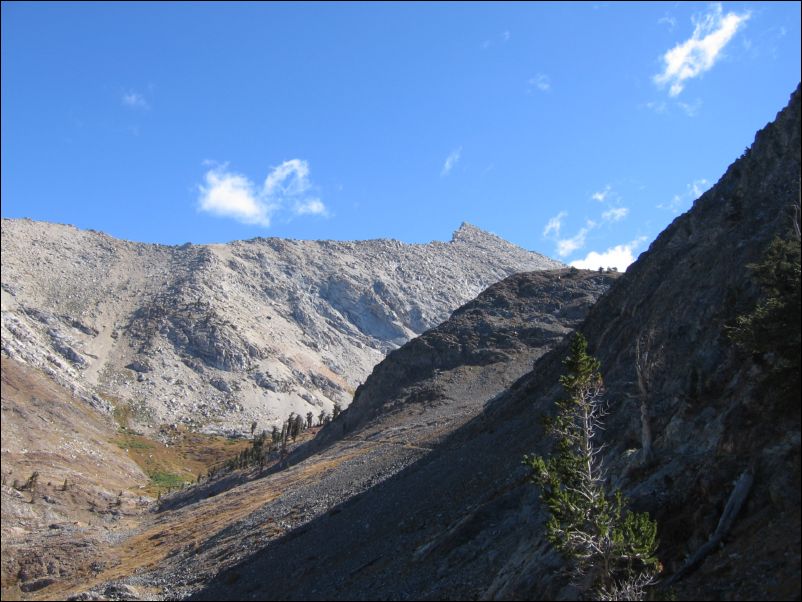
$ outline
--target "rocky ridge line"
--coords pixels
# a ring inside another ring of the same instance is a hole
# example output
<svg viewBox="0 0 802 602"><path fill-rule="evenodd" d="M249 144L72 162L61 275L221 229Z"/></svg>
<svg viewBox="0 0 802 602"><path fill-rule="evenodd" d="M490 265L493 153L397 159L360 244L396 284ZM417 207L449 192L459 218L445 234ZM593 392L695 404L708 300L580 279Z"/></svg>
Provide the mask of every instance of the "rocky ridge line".
<svg viewBox="0 0 802 602"><path fill-rule="evenodd" d="M110 411L110 401L129 405L140 428L179 421L211 432L246 431L254 419L265 429L291 413L330 411L334 403L348 404L355 389L386 353L447 318L450 312L494 282L516 272L559 267L560 263L520 248L468 224L463 224L449 243L407 244L392 240L345 242L262 238L225 244L166 246L130 242L69 226L5 218L2 222L2 354L40 368L99 409Z"/></svg>

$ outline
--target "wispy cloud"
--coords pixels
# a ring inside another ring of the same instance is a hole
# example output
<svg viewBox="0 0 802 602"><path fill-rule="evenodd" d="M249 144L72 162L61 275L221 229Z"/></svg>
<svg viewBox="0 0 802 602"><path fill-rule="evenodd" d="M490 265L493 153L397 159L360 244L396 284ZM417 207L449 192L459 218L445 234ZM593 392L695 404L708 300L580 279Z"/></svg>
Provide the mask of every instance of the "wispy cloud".
<svg viewBox="0 0 802 602"><path fill-rule="evenodd" d="M328 215L328 210L319 198L307 195L313 188L309 178L309 167L307 162L299 159L292 159L270 170L262 186L258 187L247 177L229 170L227 164L214 164L205 160L204 164L211 167L204 176L204 184L199 186L198 209L216 216L232 218L242 223L269 227L273 216L279 211L287 210L296 215Z"/></svg>
<svg viewBox="0 0 802 602"><path fill-rule="evenodd" d="M555 251L558 256L564 258L585 247L589 233L595 230L622 220L628 216L630 209L621 205L622 199L609 183L603 189L593 193L590 198L597 202L604 203L607 207L601 212L600 217L594 219L586 218L584 224L573 236L560 238L564 218L568 215L566 211L562 211L548 221L543 231L543 236L556 241L556 247Z"/></svg>
<svg viewBox="0 0 802 602"><path fill-rule="evenodd" d="M311 186L308 178L309 172L308 162L298 159L293 159L284 162L277 167L273 168L266 178L263 187L264 196L273 197L278 196L283 197L299 195L307 191Z"/></svg>
<svg viewBox="0 0 802 602"><path fill-rule="evenodd" d="M150 105L143 94L134 91L124 92L121 98L122 104L127 107L133 109L146 110L150 109Z"/></svg>
<svg viewBox="0 0 802 602"><path fill-rule="evenodd" d="M543 231L543 236L548 237L552 235L559 238L560 231L562 226L562 220L567 216L567 212L563 211L558 214L550 219L546 225Z"/></svg>
<svg viewBox="0 0 802 602"><path fill-rule="evenodd" d="M602 213L602 217L604 221L611 222L615 222L619 221L623 219L628 215L629 211L628 207L615 207L617 208L612 208Z"/></svg>
<svg viewBox="0 0 802 602"><path fill-rule="evenodd" d="M591 195L591 199L598 202L603 202L606 200L612 189L608 183L603 190L595 192Z"/></svg>
<svg viewBox="0 0 802 602"><path fill-rule="evenodd" d="M511 39L511 34L509 30L503 30L497 37L489 38L483 41L480 46L483 50L487 50L489 48L494 45L494 40L500 40L501 44L506 43Z"/></svg>
<svg viewBox="0 0 802 602"><path fill-rule="evenodd" d="M695 199L702 195L709 187L709 181L703 178L693 181L689 186L689 190L694 200Z"/></svg>
<svg viewBox="0 0 802 602"><path fill-rule="evenodd" d="M541 92L551 92L551 83L550 79L548 75L542 73L538 73L538 74L528 80L527 84L528 84L527 92L531 92L534 87Z"/></svg>
<svg viewBox="0 0 802 602"><path fill-rule="evenodd" d="M658 20L658 24L663 24L668 25L669 31L673 31L676 26L676 18L670 15L666 14Z"/></svg>
<svg viewBox="0 0 802 602"><path fill-rule="evenodd" d="M459 161L461 156L462 147L459 147L450 153L446 159L441 172L441 176L445 176L449 175L449 174Z"/></svg>
<svg viewBox="0 0 802 602"><path fill-rule="evenodd" d="M669 85L669 96L675 97L681 93L687 80L697 77L712 68L721 57L724 48L750 17L749 11L739 14L732 12L724 14L720 3L712 4L708 12L693 19L694 31L690 39L678 44L663 55L664 70L652 78L659 87Z"/></svg>
<svg viewBox="0 0 802 602"><path fill-rule="evenodd" d="M644 106L650 110L654 111L655 113L662 114L667 111L667 105L665 101L649 101L644 104L639 106Z"/></svg>
<svg viewBox="0 0 802 602"><path fill-rule="evenodd" d="M557 254L561 257L565 257L585 246L587 235L596 224L590 220L586 225L586 226L580 229L573 237L559 240L557 242Z"/></svg>
<svg viewBox="0 0 802 602"><path fill-rule="evenodd" d="M702 100L697 98L693 103L688 103L680 101L677 101L677 105L687 116L691 117L695 117L699 112L701 108L702 104Z"/></svg>
<svg viewBox="0 0 802 602"><path fill-rule="evenodd" d="M686 209L690 203L699 197L709 188L710 184L708 180L703 177L692 182L686 186L686 190L680 194L675 194L669 202L659 204L656 208L667 210L674 214Z"/></svg>
<svg viewBox="0 0 802 602"><path fill-rule="evenodd" d="M650 110L657 114L670 114L672 110L678 109L688 117L696 117L702 109L703 101L699 98L691 102L687 102L676 100L670 104L665 101L651 101L637 105L639 109L645 108Z"/></svg>
<svg viewBox="0 0 802 602"><path fill-rule="evenodd" d="M625 271L629 265L635 261L634 252L648 239L645 237L639 237L629 243L615 246L603 252L590 251L584 259L572 261L570 265L582 269L592 269L614 267L621 271Z"/></svg>

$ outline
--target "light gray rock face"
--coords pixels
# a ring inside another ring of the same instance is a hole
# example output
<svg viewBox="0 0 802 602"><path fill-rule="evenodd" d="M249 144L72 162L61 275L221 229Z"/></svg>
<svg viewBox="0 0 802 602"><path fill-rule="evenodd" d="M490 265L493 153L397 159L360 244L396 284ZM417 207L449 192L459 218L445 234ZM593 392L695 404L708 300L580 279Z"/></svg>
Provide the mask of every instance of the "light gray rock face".
<svg viewBox="0 0 802 602"><path fill-rule="evenodd" d="M518 272L561 267L560 263L520 248L468 224L463 224L449 243L407 244L392 240L348 242L257 239L226 244L166 246L121 241L98 232L49 223L4 219L2 225L2 354L39 367L99 408L108 409L107 398L130 404L140 425L182 421L208 431L245 430L255 420L265 427L293 413L331 411L335 401L346 407L355 389L385 354L447 318L451 312L493 283Z"/></svg>

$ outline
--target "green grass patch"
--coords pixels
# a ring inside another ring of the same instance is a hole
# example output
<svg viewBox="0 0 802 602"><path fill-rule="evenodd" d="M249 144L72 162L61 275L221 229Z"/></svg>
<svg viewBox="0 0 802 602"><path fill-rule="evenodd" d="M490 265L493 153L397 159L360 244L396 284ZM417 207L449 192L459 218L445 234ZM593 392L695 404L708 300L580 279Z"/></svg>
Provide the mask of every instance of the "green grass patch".
<svg viewBox="0 0 802 602"><path fill-rule="evenodd" d="M120 430L113 438L109 439L110 443L125 451L150 480L144 491L154 497L168 489L180 488L187 482L193 482L197 475L205 475L210 468L237 456L241 451L250 446L250 441L216 435L207 435L195 432L183 427L176 429L162 429L163 434L168 433L168 443L128 430Z"/></svg>
<svg viewBox="0 0 802 602"><path fill-rule="evenodd" d="M174 488L183 486L185 481L181 476L176 474L162 471L155 471L149 474L151 481L151 485L162 488Z"/></svg>

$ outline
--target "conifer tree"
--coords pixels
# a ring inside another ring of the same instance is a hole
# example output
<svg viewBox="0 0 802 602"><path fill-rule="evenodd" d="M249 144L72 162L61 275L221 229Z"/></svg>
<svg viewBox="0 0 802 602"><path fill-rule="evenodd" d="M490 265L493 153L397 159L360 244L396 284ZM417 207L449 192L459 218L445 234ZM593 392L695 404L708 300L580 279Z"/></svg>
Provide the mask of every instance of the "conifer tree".
<svg viewBox="0 0 802 602"><path fill-rule="evenodd" d="M730 335L739 345L757 355L768 359L770 378L795 403L799 398L801 361L800 350L802 326L802 303L800 233L800 209L796 205L791 234L785 238L775 237L758 263L747 265L762 290L762 295L754 310L737 318L736 325L730 329Z"/></svg>
<svg viewBox="0 0 802 602"><path fill-rule="evenodd" d="M551 514L546 526L548 539L571 563L571 570L576 584L587 589L586 593L600 599L642 599L646 588L653 583L660 565L655 555L657 544L657 526L647 513L635 513L628 510L620 491L608 492L601 454L603 447L598 441L604 415L603 388L599 362L587 353L587 341L577 332L573 337L568 357L563 361L567 372L559 379L567 395L557 402L558 412L546 427L556 441L556 448L550 457L525 456L524 462L532 468L532 481L541 488L541 499Z"/></svg>

